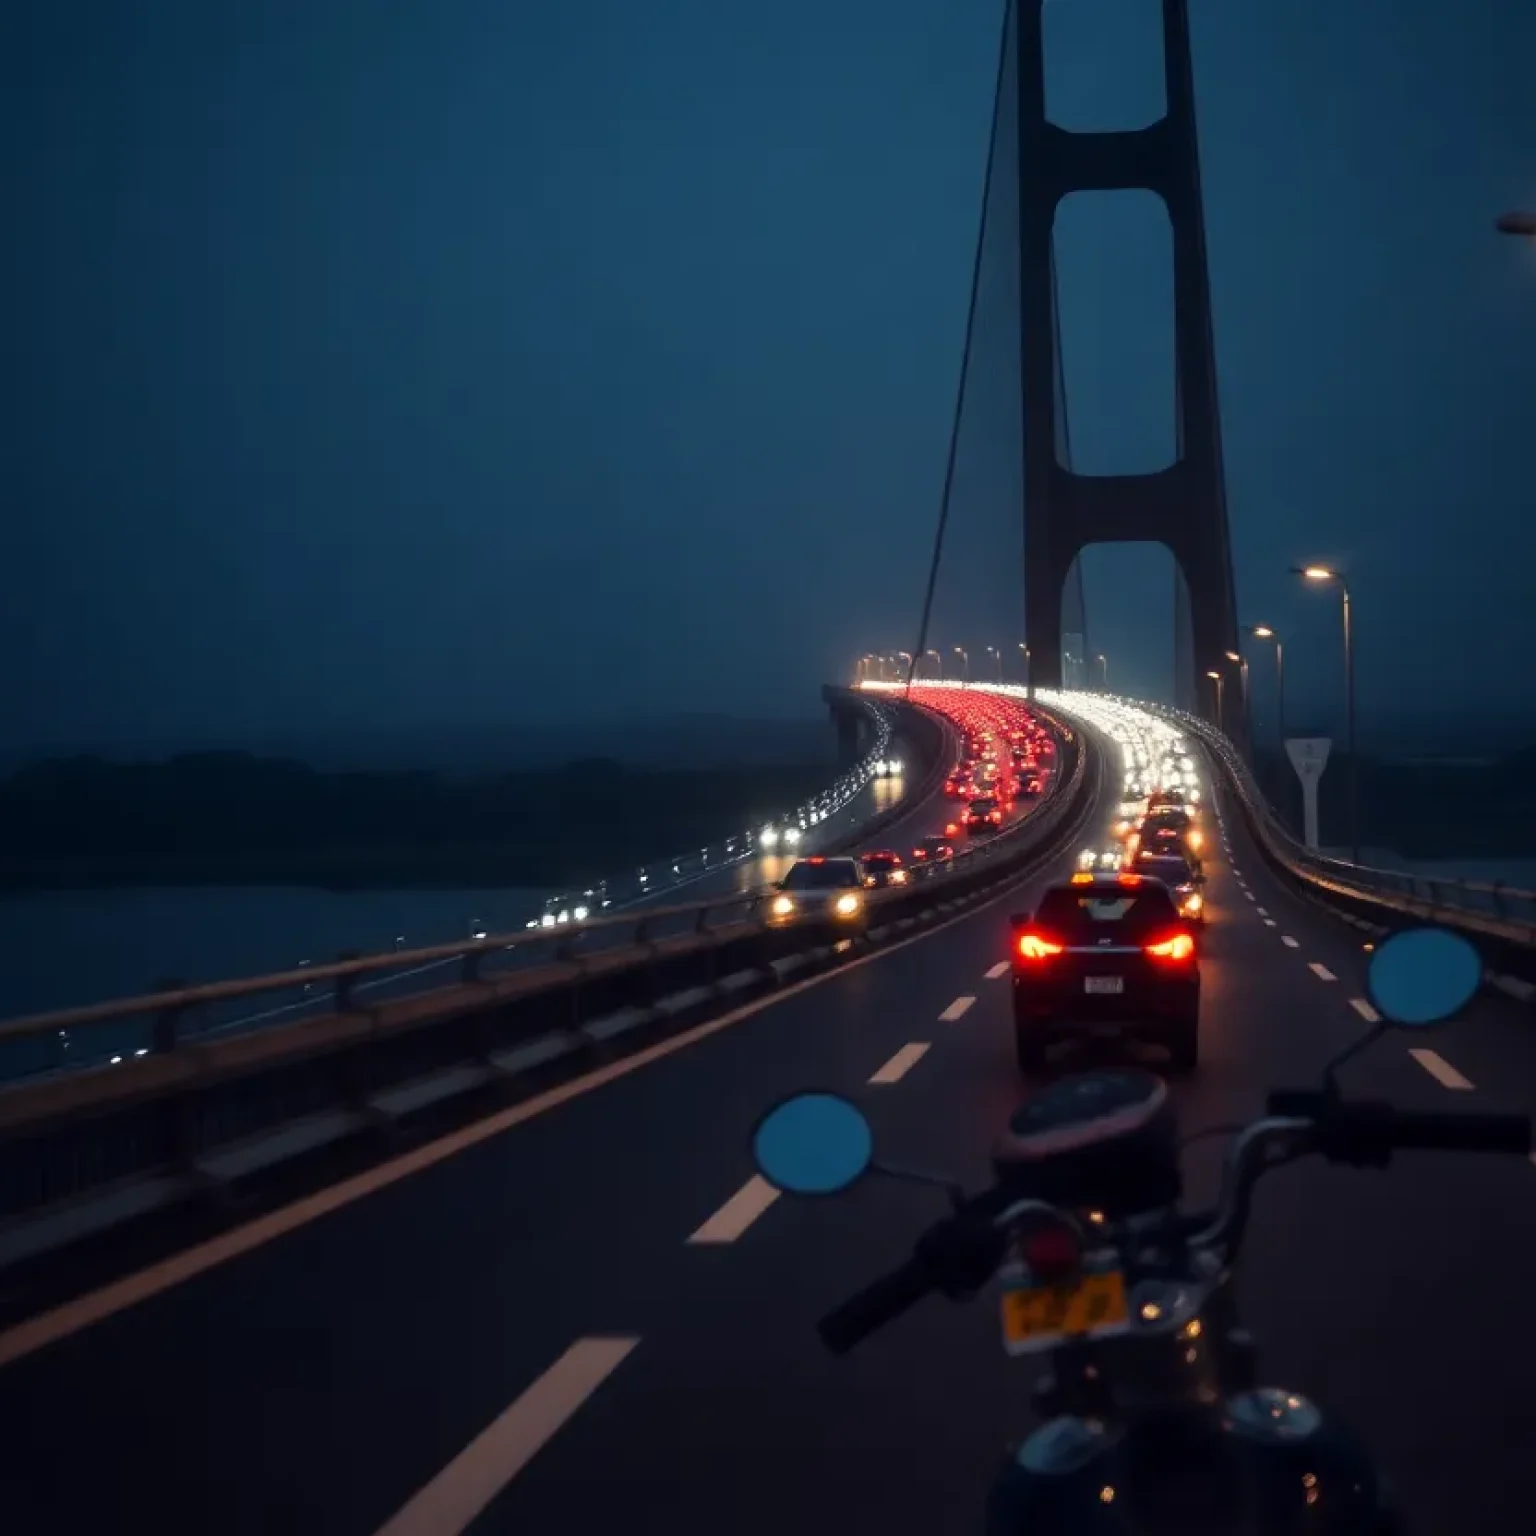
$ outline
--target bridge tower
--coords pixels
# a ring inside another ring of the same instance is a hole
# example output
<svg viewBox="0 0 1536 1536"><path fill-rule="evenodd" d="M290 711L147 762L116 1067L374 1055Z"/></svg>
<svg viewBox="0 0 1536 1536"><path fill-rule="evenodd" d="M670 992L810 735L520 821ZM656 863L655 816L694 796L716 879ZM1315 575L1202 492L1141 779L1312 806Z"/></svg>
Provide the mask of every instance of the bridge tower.
<svg viewBox="0 0 1536 1536"><path fill-rule="evenodd" d="M1038 685L1061 687L1065 580L1083 548L1094 543L1156 541L1170 549L1188 595L1190 657L1175 654L1175 675L1185 690L1215 669L1237 685L1226 652L1238 650L1238 629L1226 505L1189 35L1187 0L1162 0L1166 113L1161 120L1137 131L1070 133L1047 120L1041 0L1015 0L1023 398L1026 636ZM1072 191L1150 190L1164 199L1173 233L1178 457L1166 469L1138 475L1092 476L1076 474L1059 461L1058 389L1060 340L1053 314L1053 228L1058 204ZM1208 714L1215 705L1209 684L1196 690Z"/></svg>

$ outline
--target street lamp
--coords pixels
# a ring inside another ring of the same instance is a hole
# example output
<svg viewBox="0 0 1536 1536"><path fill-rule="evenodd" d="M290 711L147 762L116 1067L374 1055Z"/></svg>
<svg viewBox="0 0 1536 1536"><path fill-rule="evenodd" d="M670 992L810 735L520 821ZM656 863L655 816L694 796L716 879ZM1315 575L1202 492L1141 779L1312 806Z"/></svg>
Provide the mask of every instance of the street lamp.
<svg viewBox="0 0 1536 1536"><path fill-rule="evenodd" d="M1342 598L1342 622L1346 694L1347 747L1350 761L1351 841L1353 863L1358 865L1360 861L1359 832L1359 769L1356 739L1355 692L1352 628L1352 604L1350 591L1343 574L1329 567L1310 565L1292 568L1292 573L1310 582L1318 584L1338 584Z"/></svg>
<svg viewBox="0 0 1536 1536"><path fill-rule="evenodd" d="M954 649L955 653L962 659L962 683L968 683L968 668L969 664L968 653L963 647L956 646Z"/></svg>
<svg viewBox="0 0 1536 1536"><path fill-rule="evenodd" d="M942 654L936 649L928 649L921 654L925 657L930 655L935 658L938 668L938 672L937 681L943 682L943 661Z"/></svg>
<svg viewBox="0 0 1536 1536"><path fill-rule="evenodd" d="M1240 691L1241 722L1244 738L1242 748L1246 756L1248 750L1247 739L1251 732L1251 708L1250 704L1248 664L1245 658L1237 651L1227 651L1225 654L1228 661L1236 665L1239 669Z"/></svg>
<svg viewBox="0 0 1536 1536"><path fill-rule="evenodd" d="M1108 678L1108 669L1107 658L1105 654L1099 653L1096 658L1100 664L1102 671L1102 686L1105 692L1108 692L1109 687Z"/></svg>
<svg viewBox="0 0 1536 1536"><path fill-rule="evenodd" d="M1018 646L1024 657L1024 679L1027 693L1032 694L1032 654L1029 645L1021 641Z"/></svg>
<svg viewBox="0 0 1536 1536"><path fill-rule="evenodd" d="M1499 217L1496 221L1495 226L1499 233L1509 235L1531 237L1536 236L1536 214L1525 212L1509 212Z"/></svg>
<svg viewBox="0 0 1536 1536"><path fill-rule="evenodd" d="M1285 707L1283 653L1283 642L1277 632L1271 627L1263 625L1244 626L1246 632L1256 638L1272 640L1274 644L1276 664L1278 733L1282 745L1285 737Z"/></svg>
<svg viewBox="0 0 1536 1536"><path fill-rule="evenodd" d="M1224 680L1221 673L1215 670L1209 670L1205 675L1215 683L1216 700L1217 730L1225 732L1224 711Z"/></svg>
<svg viewBox="0 0 1536 1536"><path fill-rule="evenodd" d="M998 683L1001 684L1003 680L1003 670L1001 653L999 648L990 645L986 647L987 653L993 656L996 662L997 678Z"/></svg>

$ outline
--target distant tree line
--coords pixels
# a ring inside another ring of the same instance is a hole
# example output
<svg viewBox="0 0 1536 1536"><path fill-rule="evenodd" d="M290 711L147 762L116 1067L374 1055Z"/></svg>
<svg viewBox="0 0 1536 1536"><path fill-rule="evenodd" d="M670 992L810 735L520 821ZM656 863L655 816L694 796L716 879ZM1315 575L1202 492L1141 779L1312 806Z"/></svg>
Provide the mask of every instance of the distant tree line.
<svg viewBox="0 0 1536 1536"><path fill-rule="evenodd" d="M516 772L459 782L428 771L320 772L298 761L231 752L199 752L148 764L123 764L89 756L38 762L0 781L0 885L9 887L149 883L289 883L333 886L477 884L548 886L583 883L704 845L803 801L827 785L826 765L733 767L668 771L639 769L605 759L583 759L554 770Z"/></svg>

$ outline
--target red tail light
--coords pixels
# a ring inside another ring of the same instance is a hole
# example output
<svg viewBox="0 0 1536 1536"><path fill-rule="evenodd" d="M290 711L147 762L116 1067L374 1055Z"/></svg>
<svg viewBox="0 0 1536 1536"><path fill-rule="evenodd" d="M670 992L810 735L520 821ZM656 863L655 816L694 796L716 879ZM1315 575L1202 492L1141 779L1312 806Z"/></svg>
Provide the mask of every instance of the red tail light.
<svg viewBox="0 0 1536 1536"><path fill-rule="evenodd" d="M1017 952L1021 958L1029 960L1039 960L1064 953L1064 946L1050 941L1038 933L1026 932L1017 937Z"/></svg>
<svg viewBox="0 0 1536 1536"><path fill-rule="evenodd" d="M1145 952L1152 957L1174 961L1184 961L1193 958L1195 947L1194 940L1188 933L1178 933L1166 939L1145 946Z"/></svg>
<svg viewBox="0 0 1536 1536"><path fill-rule="evenodd" d="M954 835L958 833L959 829L958 824L952 822L947 824L945 829L946 835Z"/></svg>

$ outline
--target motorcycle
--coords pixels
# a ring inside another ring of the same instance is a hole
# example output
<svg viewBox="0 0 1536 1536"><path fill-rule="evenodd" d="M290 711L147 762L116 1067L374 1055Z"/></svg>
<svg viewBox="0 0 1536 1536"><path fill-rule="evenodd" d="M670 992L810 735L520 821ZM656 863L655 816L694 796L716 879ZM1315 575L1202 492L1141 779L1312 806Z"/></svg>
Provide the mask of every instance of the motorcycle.
<svg viewBox="0 0 1536 1536"><path fill-rule="evenodd" d="M1139 1069L1098 1071L1062 1079L1024 1101L993 1151L995 1186L973 1197L934 1175L891 1167L878 1160L870 1124L854 1103L834 1093L802 1093L779 1102L757 1122L750 1139L760 1176L785 1195L841 1195L871 1173L943 1186L953 1210L922 1235L910 1259L828 1314L817 1328L830 1351L842 1355L931 1294L968 1301L995 1278L1000 1282L1003 1347L1010 1356L1046 1356L1035 1404L1043 1421L1005 1461L987 1499L988 1536L1215 1536L1393 1536L1405 1527L1362 1439L1298 1392L1260 1385L1255 1345L1236 1311L1233 1282L1256 1182L1262 1173L1309 1155L1357 1167L1386 1167L1397 1150L1475 1151L1530 1156L1533 1125L1523 1114L1403 1112L1386 1103L1344 1097L1337 1068L1390 1030L1434 1027L1461 1014L1482 986L1483 962L1469 942L1443 928L1400 930L1374 949L1365 987L1379 1019L1325 1067L1320 1088L1270 1092L1265 1115L1232 1136L1217 1209L1183 1213L1178 1116L1163 1080Z"/></svg>

